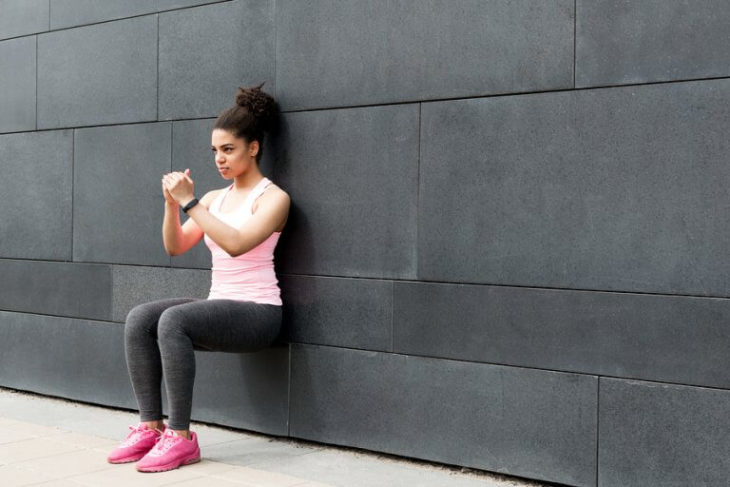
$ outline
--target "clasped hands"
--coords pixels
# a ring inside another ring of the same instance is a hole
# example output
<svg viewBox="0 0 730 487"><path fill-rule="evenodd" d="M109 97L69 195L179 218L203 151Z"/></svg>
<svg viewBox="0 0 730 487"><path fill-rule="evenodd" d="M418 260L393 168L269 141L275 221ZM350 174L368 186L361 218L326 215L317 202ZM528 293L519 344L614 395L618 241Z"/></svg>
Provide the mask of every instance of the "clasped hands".
<svg viewBox="0 0 730 487"><path fill-rule="evenodd" d="M166 202L171 204L184 205L191 201L194 197L194 185L193 181L190 177L190 170L188 168L183 172L173 172L163 175L162 180L162 191Z"/></svg>

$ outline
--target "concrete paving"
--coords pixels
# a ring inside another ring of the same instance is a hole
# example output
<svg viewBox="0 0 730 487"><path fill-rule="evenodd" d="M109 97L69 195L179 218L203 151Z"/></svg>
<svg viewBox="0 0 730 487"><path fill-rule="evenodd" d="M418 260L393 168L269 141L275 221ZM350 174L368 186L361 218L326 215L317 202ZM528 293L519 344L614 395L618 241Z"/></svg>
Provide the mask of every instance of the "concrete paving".
<svg viewBox="0 0 730 487"><path fill-rule="evenodd" d="M191 428L198 433L203 460L199 463L168 472L151 474L137 473L133 464L111 465L106 462L106 455L128 432L128 426L138 422L134 413L9 390L0 388L0 484L4 487L22 486L73 487L155 486L216 487L455 487L534 487L550 485L527 480L367 452L194 423Z"/></svg>

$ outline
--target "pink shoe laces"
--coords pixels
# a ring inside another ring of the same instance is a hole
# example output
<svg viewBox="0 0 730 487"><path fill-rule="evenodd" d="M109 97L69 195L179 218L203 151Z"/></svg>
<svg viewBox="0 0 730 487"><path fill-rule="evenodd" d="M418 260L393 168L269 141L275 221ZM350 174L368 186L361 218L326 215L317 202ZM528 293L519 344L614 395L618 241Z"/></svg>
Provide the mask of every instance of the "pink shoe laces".
<svg viewBox="0 0 730 487"><path fill-rule="evenodd" d="M129 425L129 429L132 430L121 444L120 447L124 448L127 447L132 446L141 441L144 437L144 433L150 431L155 431L160 435L157 437L162 436L162 431L158 429L153 430L147 427L142 423L141 423L136 426Z"/></svg>
<svg viewBox="0 0 730 487"><path fill-rule="evenodd" d="M184 439L173 431L168 429L160 438L152 449L148 454L149 456L156 457L162 456L165 454L173 447Z"/></svg>
<svg viewBox="0 0 730 487"><path fill-rule="evenodd" d="M126 439L122 442L121 447L128 447L133 445L137 443L142 440L144 432L148 431L148 428L143 425L142 423L136 426L129 425L129 429L132 430L128 435Z"/></svg>

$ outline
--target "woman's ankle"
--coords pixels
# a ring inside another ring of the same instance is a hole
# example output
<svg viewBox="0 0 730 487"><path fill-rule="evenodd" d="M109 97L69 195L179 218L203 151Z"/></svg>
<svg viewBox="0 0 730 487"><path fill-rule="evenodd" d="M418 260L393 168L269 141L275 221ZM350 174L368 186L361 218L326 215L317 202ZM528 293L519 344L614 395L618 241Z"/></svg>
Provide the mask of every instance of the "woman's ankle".
<svg viewBox="0 0 730 487"><path fill-rule="evenodd" d="M184 438L189 440L190 438L190 431L188 430L173 430L175 433Z"/></svg>
<svg viewBox="0 0 730 487"><path fill-rule="evenodd" d="M145 421L143 422L149 429L153 429L164 430L165 428L164 422L162 420L158 420L156 421Z"/></svg>

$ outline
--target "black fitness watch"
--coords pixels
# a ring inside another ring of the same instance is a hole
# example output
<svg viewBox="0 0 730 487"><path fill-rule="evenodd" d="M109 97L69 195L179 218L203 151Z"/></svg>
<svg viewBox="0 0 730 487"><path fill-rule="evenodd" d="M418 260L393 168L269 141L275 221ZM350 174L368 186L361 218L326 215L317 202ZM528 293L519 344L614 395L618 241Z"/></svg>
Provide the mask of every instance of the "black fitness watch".
<svg viewBox="0 0 730 487"><path fill-rule="evenodd" d="M193 198L192 200L185 205L182 209L183 212L187 214L187 212L199 203L199 201L197 198Z"/></svg>

